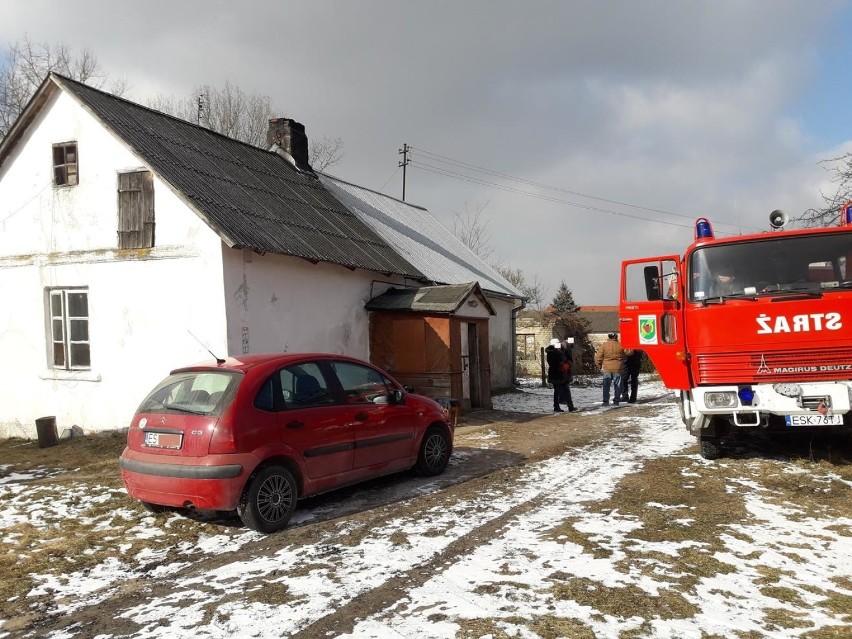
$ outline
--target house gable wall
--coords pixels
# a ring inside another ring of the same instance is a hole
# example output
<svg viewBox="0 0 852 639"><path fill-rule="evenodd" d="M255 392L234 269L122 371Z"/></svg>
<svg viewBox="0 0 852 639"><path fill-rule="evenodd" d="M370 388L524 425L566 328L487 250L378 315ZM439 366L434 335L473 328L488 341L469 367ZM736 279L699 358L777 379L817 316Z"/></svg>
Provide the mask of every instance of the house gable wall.
<svg viewBox="0 0 852 639"><path fill-rule="evenodd" d="M33 436L35 418L55 415L60 434L75 425L87 430L125 428L142 397L173 368L211 357L187 331L191 331L214 351L224 351L226 344L220 239L168 186L154 176L156 240L154 248L117 250L117 175L124 171L146 169L138 157L74 100L60 90L47 103L0 170L0 289L9 303L0 304L0 351L16 365L0 371L0 386L5 391L0 411L0 436ZM56 371L49 363L50 327L46 309L46 290L55 287L87 287L88 293L91 371ZM53 187L52 144L71 141L78 144L80 184L67 187Z"/></svg>

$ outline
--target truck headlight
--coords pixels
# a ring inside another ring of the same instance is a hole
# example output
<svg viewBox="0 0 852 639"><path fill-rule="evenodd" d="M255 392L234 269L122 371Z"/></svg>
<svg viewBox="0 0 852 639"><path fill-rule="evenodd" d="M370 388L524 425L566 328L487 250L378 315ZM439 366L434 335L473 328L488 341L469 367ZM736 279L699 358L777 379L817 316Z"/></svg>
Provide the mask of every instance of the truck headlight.
<svg viewBox="0 0 852 639"><path fill-rule="evenodd" d="M737 406L737 396L735 391L719 391L717 392L712 392L704 394L704 399L705 403L708 408L732 408Z"/></svg>

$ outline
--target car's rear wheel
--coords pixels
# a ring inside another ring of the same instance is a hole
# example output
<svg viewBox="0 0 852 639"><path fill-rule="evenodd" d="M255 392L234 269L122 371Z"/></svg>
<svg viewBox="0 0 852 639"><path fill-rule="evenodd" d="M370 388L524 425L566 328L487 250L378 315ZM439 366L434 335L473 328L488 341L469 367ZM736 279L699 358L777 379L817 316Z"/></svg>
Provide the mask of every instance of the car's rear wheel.
<svg viewBox="0 0 852 639"><path fill-rule="evenodd" d="M416 466L416 470L422 475L431 476L443 473L448 464L451 452L452 445L448 435L443 429L436 427L430 427L424 435L421 445Z"/></svg>
<svg viewBox="0 0 852 639"><path fill-rule="evenodd" d="M247 527L258 532L269 533L280 530L286 526L295 509L297 498L297 486L293 475L283 466L272 465L264 467L258 471L243 494L238 511L240 518Z"/></svg>

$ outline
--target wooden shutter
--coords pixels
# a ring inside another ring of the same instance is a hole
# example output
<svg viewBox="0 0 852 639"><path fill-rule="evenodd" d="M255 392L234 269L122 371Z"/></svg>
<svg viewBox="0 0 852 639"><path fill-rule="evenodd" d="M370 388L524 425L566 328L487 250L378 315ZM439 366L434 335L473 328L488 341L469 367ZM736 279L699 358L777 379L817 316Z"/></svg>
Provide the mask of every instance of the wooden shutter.
<svg viewBox="0 0 852 639"><path fill-rule="evenodd" d="M152 173L146 171L119 174L119 204L118 227L118 248L146 248L153 247L155 242L155 227L153 177Z"/></svg>

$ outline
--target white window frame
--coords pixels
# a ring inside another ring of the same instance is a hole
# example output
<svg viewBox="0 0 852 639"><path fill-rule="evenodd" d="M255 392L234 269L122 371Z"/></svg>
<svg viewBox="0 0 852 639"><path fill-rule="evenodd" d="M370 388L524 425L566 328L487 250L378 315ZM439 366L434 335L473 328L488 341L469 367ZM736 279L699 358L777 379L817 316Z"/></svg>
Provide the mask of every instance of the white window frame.
<svg viewBox="0 0 852 639"><path fill-rule="evenodd" d="M88 288L53 288L47 290L47 311L49 323L49 345L48 360L49 368L58 371L68 371L91 370L91 362L90 325L88 309ZM69 312L68 295L81 294L86 295L86 315L71 316ZM85 351L88 356L88 362L82 364L75 359L80 346L85 346ZM78 330L72 330L72 323L85 323L84 340ZM63 359L58 364L56 355L60 348ZM70 339L73 333L77 339Z"/></svg>

